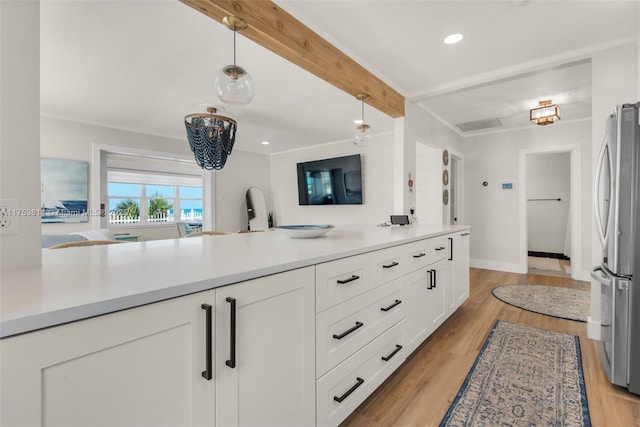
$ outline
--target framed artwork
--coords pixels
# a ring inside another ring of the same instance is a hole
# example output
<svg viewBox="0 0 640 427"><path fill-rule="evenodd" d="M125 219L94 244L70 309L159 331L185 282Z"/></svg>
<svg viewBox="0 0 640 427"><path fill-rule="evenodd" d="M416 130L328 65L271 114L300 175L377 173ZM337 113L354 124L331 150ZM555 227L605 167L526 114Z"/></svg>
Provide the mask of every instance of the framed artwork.
<svg viewBox="0 0 640 427"><path fill-rule="evenodd" d="M83 161L47 158L41 158L41 223L75 223L88 221L88 162Z"/></svg>

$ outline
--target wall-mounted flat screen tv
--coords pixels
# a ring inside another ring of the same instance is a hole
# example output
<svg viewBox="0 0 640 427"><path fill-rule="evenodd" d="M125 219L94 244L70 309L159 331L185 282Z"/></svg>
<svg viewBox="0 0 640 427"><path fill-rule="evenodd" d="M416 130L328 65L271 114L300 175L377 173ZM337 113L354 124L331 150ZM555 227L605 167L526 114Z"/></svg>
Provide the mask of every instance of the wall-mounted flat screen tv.
<svg viewBox="0 0 640 427"><path fill-rule="evenodd" d="M299 195L299 205L354 204L363 204L362 193L361 162L360 154L347 156L297 163L298 191Z"/></svg>

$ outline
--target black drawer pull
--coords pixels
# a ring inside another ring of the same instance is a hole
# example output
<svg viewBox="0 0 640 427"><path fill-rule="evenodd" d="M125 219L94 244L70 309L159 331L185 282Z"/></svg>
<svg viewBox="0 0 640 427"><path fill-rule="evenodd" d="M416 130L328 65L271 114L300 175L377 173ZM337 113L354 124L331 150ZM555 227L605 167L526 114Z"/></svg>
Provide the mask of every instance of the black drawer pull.
<svg viewBox="0 0 640 427"><path fill-rule="evenodd" d="M236 368L236 299L228 296L225 300L231 304L230 309L230 359L225 362L226 365L231 368Z"/></svg>
<svg viewBox="0 0 640 427"><path fill-rule="evenodd" d="M382 311L386 312L392 309L398 305L401 304L402 301L396 299L394 303L387 307L382 307L381 310Z"/></svg>
<svg viewBox="0 0 640 427"><path fill-rule="evenodd" d="M425 256L426 254L422 252L418 254L414 254L413 257L414 258L420 258Z"/></svg>
<svg viewBox="0 0 640 427"><path fill-rule="evenodd" d="M341 339L358 329L363 326L363 323L361 322L356 322L355 326L340 334L333 334L333 338L340 340Z"/></svg>
<svg viewBox="0 0 640 427"><path fill-rule="evenodd" d="M387 356L383 356L380 358L384 361L388 361L393 357L403 348L402 346L397 344L395 350Z"/></svg>
<svg viewBox="0 0 640 427"><path fill-rule="evenodd" d="M359 387L364 383L364 379L357 377L357 383L341 396L340 397L336 396L334 396L334 400L339 403L343 401Z"/></svg>
<svg viewBox="0 0 640 427"><path fill-rule="evenodd" d="M352 275L351 277L347 279L343 279L337 280L337 283L340 284L345 284L359 279L361 277L357 275Z"/></svg>
<svg viewBox="0 0 640 427"><path fill-rule="evenodd" d="M383 268L388 269L396 266L400 264L399 263L394 261L394 262L390 263L392 264L383 265Z"/></svg>
<svg viewBox="0 0 640 427"><path fill-rule="evenodd" d="M208 304L202 304L201 307L206 313L205 344L206 352L206 367L205 371L202 371L202 376L207 380L211 380L213 377L213 369L212 336L212 306Z"/></svg>
<svg viewBox="0 0 640 427"><path fill-rule="evenodd" d="M439 247L434 250L439 251L441 251L447 248L443 247Z"/></svg>
<svg viewBox="0 0 640 427"><path fill-rule="evenodd" d="M471 234L467 232L468 233L462 233L461 236L468 236Z"/></svg>

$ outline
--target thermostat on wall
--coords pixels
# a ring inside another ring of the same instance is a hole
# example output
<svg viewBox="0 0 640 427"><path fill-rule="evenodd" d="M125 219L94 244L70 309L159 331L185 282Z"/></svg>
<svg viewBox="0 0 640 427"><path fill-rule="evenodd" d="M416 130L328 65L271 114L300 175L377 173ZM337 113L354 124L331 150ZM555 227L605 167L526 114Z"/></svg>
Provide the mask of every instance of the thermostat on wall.
<svg viewBox="0 0 640 427"><path fill-rule="evenodd" d="M513 189L513 183L502 183L502 189L505 190L509 190Z"/></svg>

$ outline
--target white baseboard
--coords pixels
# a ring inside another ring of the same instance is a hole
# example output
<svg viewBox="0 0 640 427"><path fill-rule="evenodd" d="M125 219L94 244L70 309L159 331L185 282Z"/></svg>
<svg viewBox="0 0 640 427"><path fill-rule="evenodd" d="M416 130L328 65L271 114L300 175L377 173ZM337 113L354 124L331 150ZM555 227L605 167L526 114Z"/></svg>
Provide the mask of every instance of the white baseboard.
<svg viewBox="0 0 640 427"><path fill-rule="evenodd" d="M587 335L589 339L598 340L598 342L601 338L601 326L600 321L593 321L591 317L592 316L588 316L587 323Z"/></svg>
<svg viewBox="0 0 640 427"><path fill-rule="evenodd" d="M492 261L475 259L470 259L470 266L474 268L502 271L507 272L524 274L519 268L519 264L515 263L509 263Z"/></svg>

